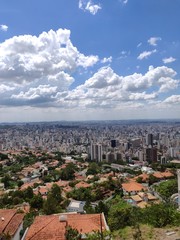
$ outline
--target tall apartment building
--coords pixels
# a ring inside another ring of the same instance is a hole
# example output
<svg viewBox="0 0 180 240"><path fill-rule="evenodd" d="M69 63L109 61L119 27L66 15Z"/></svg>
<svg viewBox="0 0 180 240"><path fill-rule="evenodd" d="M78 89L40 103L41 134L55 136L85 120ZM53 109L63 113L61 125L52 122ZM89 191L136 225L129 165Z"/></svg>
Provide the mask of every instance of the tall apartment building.
<svg viewBox="0 0 180 240"><path fill-rule="evenodd" d="M91 144L90 148L90 152L91 160L94 161L101 162L103 158L102 149L102 145L100 144Z"/></svg>
<svg viewBox="0 0 180 240"><path fill-rule="evenodd" d="M157 162L157 149L155 148L146 148L146 160L148 163Z"/></svg>
<svg viewBox="0 0 180 240"><path fill-rule="evenodd" d="M146 145L149 146L153 146L153 134L147 134L146 137Z"/></svg>

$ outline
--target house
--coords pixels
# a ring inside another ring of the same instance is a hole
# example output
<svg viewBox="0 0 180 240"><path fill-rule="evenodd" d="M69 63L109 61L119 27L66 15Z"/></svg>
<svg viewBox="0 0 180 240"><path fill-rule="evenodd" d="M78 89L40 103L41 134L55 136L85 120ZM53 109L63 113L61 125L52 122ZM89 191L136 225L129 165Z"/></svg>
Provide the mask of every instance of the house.
<svg viewBox="0 0 180 240"><path fill-rule="evenodd" d="M81 239L85 239L86 238L86 234L91 233L98 231L102 231L109 230L103 213L101 214L69 214L65 213L63 214L62 214L39 216L36 217L33 223L23 237L23 240L57 240L55 239L62 240L66 240L65 236L66 230L68 226L74 229L78 230L78 231L81 235Z"/></svg>
<svg viewBox="0 0 180 240"><path fill-rule="evenodd" d="M2 237L7 235L13 240L19 240L20 238L20 231L22 230L23 226L23 222L24 214L22 213L16 213L18 212L14 209L0 209L0 238L2 235Z"/></svg>
<svg viewBox="0 0 180 240"><path fill-rule="evenodd" d="M92 185L85 182L82 181L78 183L75 185L75 186L76 189L83 188L81 187L86 188L92 187L90 186Z"/></svg>
<svg viewBox="0 0 180 240"><path fill-rule="evenodd" d="M124 183L123 182L122 187L124 195L135 195L139 192L141 191L145 191L146 189L146 187L145 187L141 184L134 181L129 181L131 182Z"/></svg>
<svg viewBox="0 0 180 240"><path fill-rule="evenodd" d="M79 201L71 200L70 204L68 205L67 210L69 212L73 212L84 213L84 211L85 201Z"/></svg>

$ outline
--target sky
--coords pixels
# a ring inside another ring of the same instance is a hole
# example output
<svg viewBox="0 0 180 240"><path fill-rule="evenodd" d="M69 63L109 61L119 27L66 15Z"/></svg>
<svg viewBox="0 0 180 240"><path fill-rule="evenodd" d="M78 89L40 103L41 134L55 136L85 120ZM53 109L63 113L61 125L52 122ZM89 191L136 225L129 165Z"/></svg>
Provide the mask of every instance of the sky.
<svg viewBox="0 0 180 240"><path fill-rule="evenodd" d="M49 121L108 120L143 119L180 119L180 32L179 27L180 17L179 13L180 5L180 0L64 0L33 0L29 1L19 0L0 0L0 122L18 122Z"/></svg>

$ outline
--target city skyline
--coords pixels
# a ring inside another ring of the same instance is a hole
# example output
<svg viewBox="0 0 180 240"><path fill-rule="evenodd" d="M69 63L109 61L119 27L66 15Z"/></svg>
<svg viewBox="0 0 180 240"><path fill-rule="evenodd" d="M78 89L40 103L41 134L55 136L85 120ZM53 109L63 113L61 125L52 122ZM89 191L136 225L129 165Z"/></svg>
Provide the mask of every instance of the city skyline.
<svg viewBox="0 0 180 240"><path fill-rule="evenodd" d="M178 10L180 6L180 1L161 0L158 2L154 0L146 2L139 0L135 1L129 0L114 0L109 2L101 0L64 0L51 2L43 0L27 2L21 0L14 2L2 0L0 4L0 92L1 96L0 103L0 122L62 121L101 120L156 119L180 119L180 91L179 84L180 74L179 69L180 33L176 27L179 18Z"/></svg>

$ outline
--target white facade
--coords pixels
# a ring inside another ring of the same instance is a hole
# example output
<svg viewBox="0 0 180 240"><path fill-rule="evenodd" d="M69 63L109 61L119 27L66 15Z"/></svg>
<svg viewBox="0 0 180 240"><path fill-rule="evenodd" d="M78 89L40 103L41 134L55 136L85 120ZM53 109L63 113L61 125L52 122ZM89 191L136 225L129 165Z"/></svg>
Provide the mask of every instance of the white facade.
<svg viewBox="0 0 180 240"><path fill-rule="evenodd" d="M91 144L90 155L91 153L91 160L94 160L100 162L102 161L102 145L100 144Z"/></svg>

